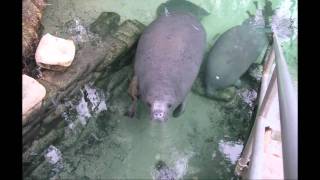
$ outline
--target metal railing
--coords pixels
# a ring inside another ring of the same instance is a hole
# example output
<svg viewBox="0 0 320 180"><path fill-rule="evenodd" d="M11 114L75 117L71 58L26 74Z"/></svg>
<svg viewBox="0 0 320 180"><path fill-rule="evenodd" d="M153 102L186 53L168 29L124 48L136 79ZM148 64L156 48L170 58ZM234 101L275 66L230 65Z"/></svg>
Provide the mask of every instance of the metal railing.
<svg viewBox="0 0 320 180"><path fill-rule="evenodd" d="M245 147L235 169L235 173L240 176L250 179L262 179L264 150L264 138L265 126L264 124L266 116L269 110L274 97L278 92L281 130L282 143L283 165L284 179L297 179L298 174L297 171L297 152L298 148L297 143L298 139L297 132L297 95L292 83L286 62L285 61L282 50L278 42L277 34L273 33L273 44L270 52L265 61L260 94L259 104L256 119ZM272 72L272 76L270 79L270 72ZM275 58L275 66L272 66L274 63Z"/></svg>

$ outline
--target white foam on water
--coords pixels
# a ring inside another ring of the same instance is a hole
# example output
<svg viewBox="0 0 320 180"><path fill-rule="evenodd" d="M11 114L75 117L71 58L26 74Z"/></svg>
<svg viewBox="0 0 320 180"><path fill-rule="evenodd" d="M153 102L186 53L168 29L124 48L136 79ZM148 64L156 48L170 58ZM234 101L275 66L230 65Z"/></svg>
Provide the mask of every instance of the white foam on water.
<svg viewBox="0 0 320 180"><path fill-rule="evenodd" d="M87 97L92 105L91 111L95 111L93 112L98 113L104 110L107 110L107 107L105 101L105 97L102 91L99 91L93 87L88 86L90 85L85 85L85 89L87 93Z"/></svg>
<svg viewBox="0 0 320 180"><path fill-rule="evenodd" d="M47 150L47 153L45 155L46 160L51 164L55 164L62 159L62 154L59 149L58 149L54 146L52 145L51 144Z"/></svg>
<svg viewBox="0 0 320 180"><path fill-rule="evenodd" d="M227 141L221 140L219 143L219 151L225 155L231 162L233 164L235 164L239 157L241 153L243 148L243 144L241 142L237 142Z"/></svg>
<svg viewBox="0 0 320 180"><path fill-rule="evenodd" d="M93 115L91 115L88 107L88 103L85 101L83 92L84 91L80 90L82 94L82 95L81 99L79 103L76 107L76 110L78 114L78 117L82 125L86 125L86 119L91 117Z"/></svg>
<svg viewBox="0 0 320 180"><path fill-rule="evenodd" d="M187 157L182 157L176 161L175 164L175 168L174 168L177 174L177 178L180 179L186 174L188 166L188 162L189 158Z"/></svg>
<svg viewBox="0 0 320 180"><path fill-rule="evenodd" d="M171 158L176 159L174 163L174 170L176 173L176 178L178 179L182 179L183 177L187 172L189 159L193 156L194 152L190 151L185 152L181 153L177 151L174 151L176 152L172 154L173 157ZM179 158L176 158L177 157Z"/></svg>
<svg viewBox="0 0 320 180"><path fill-rule="evenodd" d="M280 43L287 41L288 41L292 38L295 38L296 34L297 26L297 19L296 15L291 13L290 10L291 3L290 0L284 0L279 8L280 9L275 10L275 14L272 16L272 20L271 25L273 31L276 32L279 39Z"/></svg>
<svg viewBox="0 0 320 180"><path fill-rule="evenodd" d="M78 113L78 117L82 125L85 125L86 123L86 119L87 119L98 113L99 113L102 111L107 110L107 105L106 105L104 93L102 91L88 85L85 85L84 87L84 91L86 91L87 95L88 103L85 99L83 90L79 90L81 91L81 99L76 107L77 113ZM91 105L91 110L89 107L89 102Z"/></svg>

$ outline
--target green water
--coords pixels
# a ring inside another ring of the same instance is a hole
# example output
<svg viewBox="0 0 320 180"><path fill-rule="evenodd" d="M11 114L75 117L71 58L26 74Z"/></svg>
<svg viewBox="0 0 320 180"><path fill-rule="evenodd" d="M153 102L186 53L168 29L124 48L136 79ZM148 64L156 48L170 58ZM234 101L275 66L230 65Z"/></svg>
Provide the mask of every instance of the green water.
<svg viewBox="0 0 320 180"><path fill-rule="evenodd" d="M160 159L176 172L176 177L186 179L232 179L236 159L241 152L243 144L249 132L251 122L250 117L241 114L235 115L235 108L227 111L223 108L223 103L205 98L191 92L188 99L185 113L178 118L173 118L164 124L151 122L145 107L140 103L137 118L133 119L128 118L120 113L110 113L110 109L118 104L129 104L129 98L124 90L110 104L108 98L101 100L106 102L108 111L96 112L88 116L86 124L80 134L74 133L54 145L58 148L61 148L63 167L57 174L63 179L71 178L98 179L109 179L113 178L124 179L152 179L155 172L155 165ZM147 25L156 18L156 9L164 0L133 1L129 0L120 0L116 1L108 0L48 0L48 5L43 17L44 32L55 34L60 30L63 24L77 17L82 18L84 26L88 26L104 11L112 11L118 13L121 17L121 21L128 19L136 19ZM212 46L212 40L218 33L222 33L233 26L241 24L243 20L248 18L247 10L254 14L256 9L253 0L193 0L190 1L207 10L211 14L202 20L207 36L208 47ZM284 51L293 79L297 81L297 40L295 34L292 39L283 43ZM286 12L296 18L297 8L296 1L272 1L273 8L283 7ZM40 166L33 173L34 177L42 171ZM258 1L260 9L264 6L264 1ZM77 140L70 145L71 138L77 136ZM66 131L73 132L66 127ZM101 92L106 93L102 87Z"/></svg>
<svg viewBox="0 0 320 180"><path fill-rule="evenodd" d="M110 11L120 14L122 22L126 19L136 19L147 25L156 18L156 8L162 3L167 1L165 0L150 0L146 1L140 0L135 1L129 0L121 0L117 1L107 0L94 0L90 1L84 0L48 0L49 5L45 11L42 21L44 28L44 32L48 32L54 34L60 29L63 24L79 16L83 20L83 24L86 26L94 21L99 16L101 12ZM189 0L193 3L208 11L210 15L204 18L202 22L207 34L208 47L211 47L213 38L219 33L223 33L228 29L236 25L240 25L249 16L245 11L250 11L253 15L256 10L254 3L254 0L241 0L237 1L231 0ZM284 42L283 45L285 57L289 65L290 72L294 80L297 81L297 31L289 42ZM272 0L272 8L275 9L280 8L282 14L285 14L294 19L295 26L297 26L297 4L296 0ZM265 1L263 0L259 0L258 3L259 8L263 8Z"/></svg>

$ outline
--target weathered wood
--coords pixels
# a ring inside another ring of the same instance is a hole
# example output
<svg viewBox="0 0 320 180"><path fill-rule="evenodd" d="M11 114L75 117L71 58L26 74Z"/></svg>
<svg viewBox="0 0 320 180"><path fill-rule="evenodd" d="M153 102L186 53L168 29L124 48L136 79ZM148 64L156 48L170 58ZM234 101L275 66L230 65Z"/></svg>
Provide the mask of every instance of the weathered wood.
<svg viewBox="0 0 320 180"><path fill-rule="evenodd" d="M27 60L33 60L35 52L37 45L39 42L39 32L41 24L41 20L43 11L46 5L46 0L23 0L22 3L22 30L23 34L22 39L22 60L24 65L27 66Z"/></svg>

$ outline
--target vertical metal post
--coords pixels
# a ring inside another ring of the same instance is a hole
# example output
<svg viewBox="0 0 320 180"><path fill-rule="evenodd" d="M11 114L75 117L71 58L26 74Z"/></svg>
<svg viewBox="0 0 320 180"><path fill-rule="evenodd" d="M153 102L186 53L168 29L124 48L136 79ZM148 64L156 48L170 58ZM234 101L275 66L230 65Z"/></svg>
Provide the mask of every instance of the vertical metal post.
<svg viewBox="0 0 320 180"><path fill-rule="evenodd" d="M297 152L298 148L297 143L298 139L297 132L297 95L293 87L292 81L285 61L283 55L281 48L278 43L278 39L275 32L273 36L274 42L274 47L276 59L276 65L277 63L276 69L278 76L278 85L279 101L280 115L281 125L282 147L283 154L284 174L284 179L297 179L298 174L297 171L297 162L298 164L297 156Z"/></svg>
<svg viewBox="0 0 320 180"><path fill-rule="evenodd" d="M257 118L254 122L254 123L249 136L246 144L240 158L239 159L236 166L235 170L235 174L238 176L242 176L246 173L244 172L247 167L247 163L251 160L250 159L252 152L253 141L257 125ZM262 82L259 95L260 94L258 107L260 108L266 91L267 91L267 87L270 81L270 75L273 71L272 65L274 61L274 51L272 46L269 48L267 48L267 55L264 64L264 68L263 73ZM258 111L256 112L259 112L259 108Z"/></svg>
<svg viewBox="0 0 320 180"><path fill-rule="evenodd" d="M264 126L265 118L266 116L269 111L272 101L276 94L276 80L277 78L276 71L273 71L273 73L268 87L262 102L261 106L258 111L256 121L257 125L254 136L255 136L253 145L252 156L248 172L248 178L251 179L262 179L264 155L264 142L265 124Z"/></svg>

